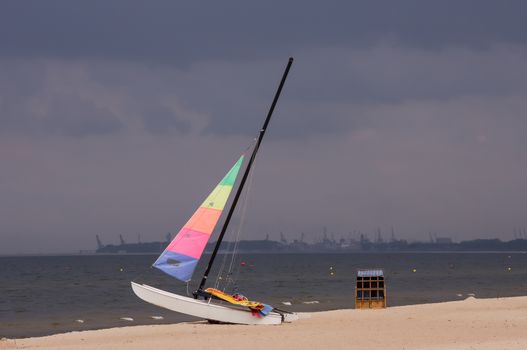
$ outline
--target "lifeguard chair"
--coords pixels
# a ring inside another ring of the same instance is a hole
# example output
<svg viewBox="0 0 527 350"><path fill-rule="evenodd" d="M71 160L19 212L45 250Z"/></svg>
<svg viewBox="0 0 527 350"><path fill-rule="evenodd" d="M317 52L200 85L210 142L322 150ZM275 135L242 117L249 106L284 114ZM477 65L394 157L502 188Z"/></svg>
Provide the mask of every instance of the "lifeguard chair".
<svg viewBox="0 0 527 350"><path fill-rule="evenodd" d="M383 269L360 269L357 271L356 286L356 296L355 309L369 309L386 308L387 304L386 299L386 287Z"/></svg>

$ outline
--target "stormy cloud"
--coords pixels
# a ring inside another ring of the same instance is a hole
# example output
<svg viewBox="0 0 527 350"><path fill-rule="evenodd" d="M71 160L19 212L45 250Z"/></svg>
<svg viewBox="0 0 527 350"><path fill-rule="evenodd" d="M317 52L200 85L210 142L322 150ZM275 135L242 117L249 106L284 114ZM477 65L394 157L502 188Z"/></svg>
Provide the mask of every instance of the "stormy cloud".
<svg viewBox="0 0 527 350"><path fill-rule="evenodd" d="M526 227L527 189L525 185L527 136L527 31L523 18L526 8L523 2L460 1L274 2L251 4L244 2L150 2L4 1L0 6L0 73L0 253L73 251L94 248L96 233L108 244L121 234L132 241L141 233L143 241L163 239L166 232L176 231L254 138L266 113L288 56L296 59L255 167L244 231L246 238L277 237L282 230L290 239L304 232L309 240L318 239L324 226L337 237L394 226L400 238L426 240L430 231L458 240L477 237L511 239L514 227Z"/></svg>
<svg viewBox="0 0 527 350"><path fill-rule="evenodd" d="M494 1L427 1L405 0L396 2L384 1L328 1L323 4L317 1L268 1L256 4L238 0L219 3L198 1L181 3L163 0L146 3L141 1L71 1L63 0L42 2L36 1L5 1L0 16L0 53L5 56L36 56L73 58L87 57L187 65L199 60L242 60L267 58L287 55L292 50L338 46L366 48L385 42L408 48L423 48L436 50L451 46L485 49L497 42L509 44L525 44L527 37L523 25L527 5L521 1L509 1L499 4Z"/></svg>

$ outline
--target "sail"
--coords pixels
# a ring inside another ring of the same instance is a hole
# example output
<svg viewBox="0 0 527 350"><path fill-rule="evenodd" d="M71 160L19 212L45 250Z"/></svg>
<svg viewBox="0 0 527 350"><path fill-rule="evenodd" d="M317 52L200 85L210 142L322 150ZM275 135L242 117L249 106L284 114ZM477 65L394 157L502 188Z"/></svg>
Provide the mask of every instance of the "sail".
<svg viewBox="0 0 527 350"><path fill-rule="evenodd" d="M235 164L205 200L193 215L187 222L155 262L153 266L174 277L185 282L190 280L204 249L220 217L229 197L244 159L244 155L242 155Z"/></svg>

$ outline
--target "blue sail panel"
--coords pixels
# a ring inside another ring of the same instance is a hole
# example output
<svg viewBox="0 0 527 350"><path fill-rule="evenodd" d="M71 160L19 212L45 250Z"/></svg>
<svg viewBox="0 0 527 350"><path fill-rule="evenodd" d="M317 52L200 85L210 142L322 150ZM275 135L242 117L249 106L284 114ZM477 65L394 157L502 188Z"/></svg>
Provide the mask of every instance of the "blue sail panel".
<svg viewBox="0 0 527 350"><path fill-rule="evenodd" d="M198 259L185 255L169 251L165 251L158 259L153 266L174 277L184 282L189 282L198 263Z"/></svg>

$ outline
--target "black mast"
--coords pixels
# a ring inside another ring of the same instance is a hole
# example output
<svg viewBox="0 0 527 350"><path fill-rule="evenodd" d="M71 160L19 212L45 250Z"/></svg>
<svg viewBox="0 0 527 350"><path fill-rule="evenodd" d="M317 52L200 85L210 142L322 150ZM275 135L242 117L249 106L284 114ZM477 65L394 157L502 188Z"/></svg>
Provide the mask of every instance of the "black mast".
<svg viewBox="0 0 527 350"><path fill-rule="evenodd" d="M197 298L206 282L208 276L226 231L233 213L238 201L249 173L262 140L281 92L294 59L290 57L275 95L262 128L260 131L252 153L236 193L220 233L218 239L211 256L204 274L197 291L194 295Z"/></svg>

